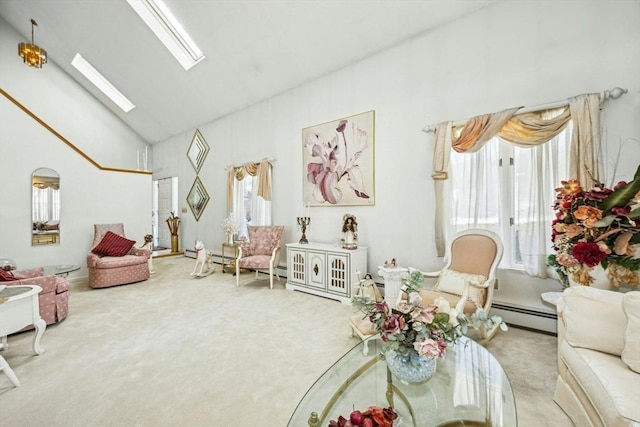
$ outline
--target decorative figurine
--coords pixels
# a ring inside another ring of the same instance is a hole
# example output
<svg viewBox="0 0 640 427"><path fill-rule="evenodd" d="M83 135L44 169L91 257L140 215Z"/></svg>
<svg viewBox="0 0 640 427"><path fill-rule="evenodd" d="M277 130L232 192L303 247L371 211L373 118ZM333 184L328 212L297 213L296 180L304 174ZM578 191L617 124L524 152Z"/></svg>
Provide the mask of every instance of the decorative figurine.
<svg viewBox="0 0 640 427"><path fill-rule="evenodd" d="M206 250L205 246L202 241L197 241L194 248L196 253L196 263L192 272L190 276L202 277L206 275L205 273L211 273L215 272L215 268L213 266L213 259L212 261L213 253L210 251Z"/></svg>
<svg viewBox="0 0 640 427"><path fill-rule="evenodd" d="M148 261L148 265L150 273L150 274L154 274L155 272L152 259L153 259L153 235L151 234L146 234L144 237L144 243L140 248L146 249L150 251L150 255Z"/></svg>
<svg viewBox="0 0 640 427"><path fill-rule="evenodd" d="M344 234L343 245L341 246L345 249L351 249L349 250L357 249L358 245L357 243L358 239L357 234L357 223L356 216L348 213L343 216L343 224L342 231Z"/></svg>

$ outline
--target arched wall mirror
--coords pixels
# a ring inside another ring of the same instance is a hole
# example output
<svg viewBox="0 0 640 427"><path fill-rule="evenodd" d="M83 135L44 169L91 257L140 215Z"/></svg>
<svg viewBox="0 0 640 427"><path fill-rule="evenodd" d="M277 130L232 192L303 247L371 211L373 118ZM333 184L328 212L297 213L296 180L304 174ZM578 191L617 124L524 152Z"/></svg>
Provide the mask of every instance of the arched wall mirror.
<svg viewBox="0 0 640 427"><path fill-rule="evenodd" d="M32 245L51 245L60 243L60 175L55 171L48 168L39 168L33 172L31 179L32 189L32 220L31 225Z"/></svg>

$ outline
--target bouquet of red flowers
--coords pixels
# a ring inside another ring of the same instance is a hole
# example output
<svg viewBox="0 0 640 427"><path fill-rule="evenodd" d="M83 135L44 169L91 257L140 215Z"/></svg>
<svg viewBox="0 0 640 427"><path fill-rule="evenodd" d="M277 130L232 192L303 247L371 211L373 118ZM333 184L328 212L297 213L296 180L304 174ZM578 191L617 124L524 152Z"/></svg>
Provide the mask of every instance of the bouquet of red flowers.
<svg viewBox="0 0 640 427"><path fill-rule="evenodd" d="M556 216L552 223L552 235L553 247L556 253L549 256L548 263L555 268L562 282L567 287L569 278L578 283L588 286L594 281L591 272L595 266L600 265L606 270L613 286L617 287L621 284L636 286L639 280L636 271L640 269L640 259L636 256L636 247L640 240L640 168L639 166L633 180L628 183L621 181L612 189L598 182L591 190L585 191L576 180L562 181L562 186L556 189L557 196L554 205Z"/></svg>
<svg viewBox="0 0 640 427"><path fill-rule="evenodd" d="M394 420L396 420L398 416L392 407L384 408L377 406L370 406L364 411L354 410L347 419L342 416L338 417L337 421L331 420L328 427L393 427Z"/></svg>

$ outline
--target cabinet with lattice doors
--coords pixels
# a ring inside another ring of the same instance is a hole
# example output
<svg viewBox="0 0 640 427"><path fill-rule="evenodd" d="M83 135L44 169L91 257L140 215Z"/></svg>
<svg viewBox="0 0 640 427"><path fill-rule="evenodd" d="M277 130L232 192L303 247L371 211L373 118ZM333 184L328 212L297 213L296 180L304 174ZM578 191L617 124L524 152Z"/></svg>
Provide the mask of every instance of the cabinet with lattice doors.
<svg viewBox="0 0 640 427"><path fill-rule="evenodd" d="M287 290L296 290L340 301L344 303L350 303L358 285L358 273L362 278L367 271L367 248L362 247L352 250L344 249L331 244L315 243L303 244L291 243L286 245L287 249L287 265L288 277L286 286Z"/></svg>

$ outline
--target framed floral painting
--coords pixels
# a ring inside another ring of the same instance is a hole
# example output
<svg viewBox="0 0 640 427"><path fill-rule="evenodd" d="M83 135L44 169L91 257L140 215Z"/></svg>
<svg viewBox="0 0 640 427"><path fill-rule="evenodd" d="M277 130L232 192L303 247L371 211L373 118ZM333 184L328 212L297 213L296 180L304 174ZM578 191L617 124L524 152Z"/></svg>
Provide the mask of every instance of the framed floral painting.
<svg viewBox="0 0 640 427"><path fill-rule="evenodd" d="M375 111L370 111L306 128L302 132L304 180L303 187L303 201L310 206L373 206L375 202L375 155Z"/></svg>

